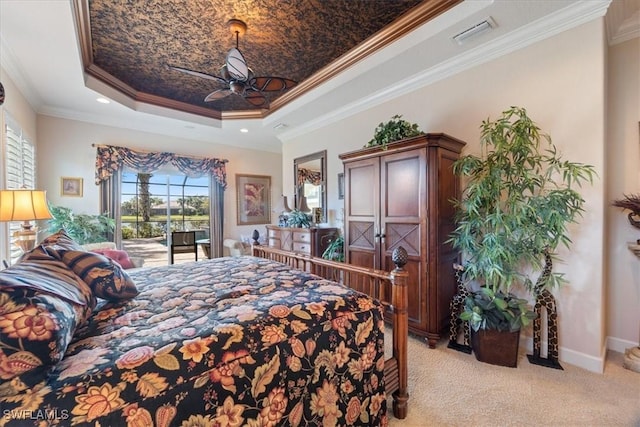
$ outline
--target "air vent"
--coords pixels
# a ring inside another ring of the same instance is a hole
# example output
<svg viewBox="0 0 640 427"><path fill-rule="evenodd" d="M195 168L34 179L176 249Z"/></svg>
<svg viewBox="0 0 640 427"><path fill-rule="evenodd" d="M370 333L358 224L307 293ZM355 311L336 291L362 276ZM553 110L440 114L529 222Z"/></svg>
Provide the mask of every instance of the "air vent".
<svg viewBox="0 0 640 427"><path fill-rule="evenodd" d="M464 44L469 39L489 31L497 26L494 20L490 17L486 19L463 31L453 36L453 40L454 40L460 45Z"/></svg>

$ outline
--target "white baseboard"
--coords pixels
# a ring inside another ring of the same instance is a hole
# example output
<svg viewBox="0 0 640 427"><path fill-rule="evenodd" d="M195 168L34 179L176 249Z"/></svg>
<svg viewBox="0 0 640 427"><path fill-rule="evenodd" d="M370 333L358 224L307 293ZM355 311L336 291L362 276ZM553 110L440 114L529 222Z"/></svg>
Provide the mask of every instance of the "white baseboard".
<svg viewBox="0 0 640 427"><path fill-rule="evenodd" d="M561 363L566 363L600 374L604 372L604 365L607 347L605 346L601 351L601 355L597 357L565 348L561 346L559 349L559 359ZM527 354L532 353L533 344L533 340L530 336L525 338L521 336L521 345L524 345L528 349ZM542 354L546 354L548 344L545 339L541 344L541 350ZM627 347L631 347L630 343Z"/></svg>
<svg viewBox="0 0 640 427"><path fill-rule="evenodd" d="M636 347L640 345L640 343L613 337L607 337L607 348L620 353L624 353L627 348Z"/></svg>

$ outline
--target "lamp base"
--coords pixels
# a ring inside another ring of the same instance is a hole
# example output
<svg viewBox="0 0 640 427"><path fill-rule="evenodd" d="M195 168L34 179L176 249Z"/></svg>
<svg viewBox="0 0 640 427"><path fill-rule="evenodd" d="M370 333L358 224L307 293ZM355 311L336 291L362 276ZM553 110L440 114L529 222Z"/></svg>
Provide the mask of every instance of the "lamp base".
<svg viewBox="0 0 640 427"><path fill-rule="evenodd" d="M13 236L15 239L14 243L24 252L27 252L31 250L35 247L37 232L36 227L32 227L30 223L28 228L24 227L20 230L13 233Z"/></svg>

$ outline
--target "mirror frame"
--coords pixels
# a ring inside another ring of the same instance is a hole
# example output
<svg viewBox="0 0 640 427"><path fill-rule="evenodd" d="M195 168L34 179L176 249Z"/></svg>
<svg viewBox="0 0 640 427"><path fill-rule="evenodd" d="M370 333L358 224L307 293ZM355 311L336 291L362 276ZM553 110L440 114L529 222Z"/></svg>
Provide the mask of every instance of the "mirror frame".
<svg viewBox="0 0 640 427"><path fill-rule="evenodd" d="M293 163L294 169L294 206L298 207L298 201L303 194L303 187L298 187L298 169L299 165L315 160L320 160L321 167L322 181L320 187L321 196L320 196L322 212L322 223L327 223L327 194L326 190L327 176L327 149L319 152L314 153L294 159Z"/></svg>

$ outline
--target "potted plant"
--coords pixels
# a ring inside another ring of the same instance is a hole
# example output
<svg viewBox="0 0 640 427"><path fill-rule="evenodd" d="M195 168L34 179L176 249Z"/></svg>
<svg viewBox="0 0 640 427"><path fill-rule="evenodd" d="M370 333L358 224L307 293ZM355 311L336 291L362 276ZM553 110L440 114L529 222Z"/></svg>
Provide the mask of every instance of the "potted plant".
<svg viewBox="0 0 640 427"><path fill-rule="evenodd" d="M330 241L322 255L322 258L329 260L341 262L345 262L344 249L344 237L338 233L334 239Z"/></svg>
<svg viewBox="0 0 640 427"><path fill-rule="evenodd" d="M631 225L636 228L640 228L640 194L636 195L624 195L624 198L615 200L611 205L622 208L630 211L628 215L628 219Z"/></svg>
<svg viewBox="0 0 640 427"><path fill-rule="evenodd" d="M568 224L576 221L583 211L584 200L575 188L586 181L591 182L595 173L593 166L562 160L551 140L528 116L524 108L510 107L495 121L484 120L481 126L481 156L467 155L454 162L454 172L466 179L466 186L459 201L455 201L457 226L449 242L463 254L465 261L462 281L476 285L467 298L460 318L471 325L472 347L477 357L482 361L482 350L478 349L479 340L495 335L512 340L511 354L501 359L504 349L494 341L491 346L499 355L487 354L488 362L511 366L516 362L520 329L528 325L535 316L525 299L517 296L511 291L517 288L534 296L563 282L562 274L551 272L550 261L560 243L569 248Z"/></svg>
<svg viewBox="0 0 640 427"><path fill-rule="evenodd" d="M388 122L379 124L374 131L374 138L369 141L364 147L371 147L381 145L385 150L388 143L424 134L419 130L418 125L414 123L413 124L403 119L401 115L394 115Z"/></svg>
<svg viewBox="0 0 640 427"><path fill-rule="evenodd" d="M63 228L71 238L79 244L83 244L103 242L108 240L109 234L114 232L115 228L115 220L109 217L106 213L98 215L82 214L76 214L69 208L58 206L50 205L49 208L53 218L48 221L48 227L50 232L56 232Z"/></svg>
<svg viewBox="0 0 640 427"><path fill-rule="evenodd" d="M310 228L311 224L311 216L308 214L296 209L294 209L288 213L287 224L289 227L304 228Z"/></svg>

